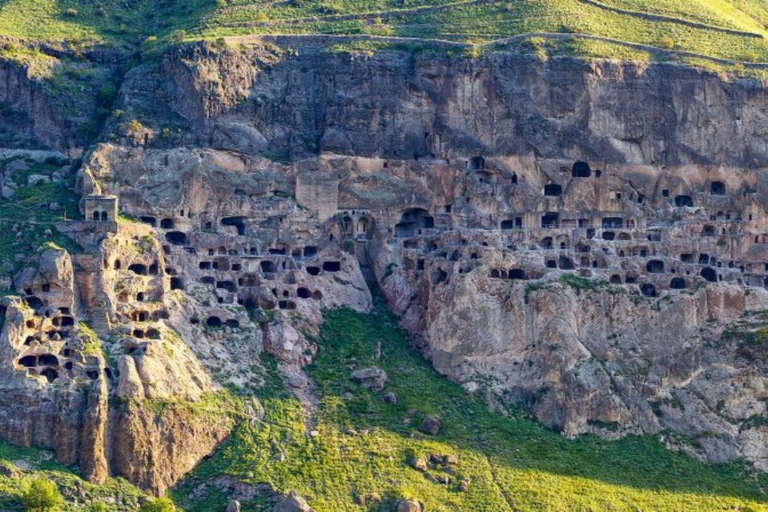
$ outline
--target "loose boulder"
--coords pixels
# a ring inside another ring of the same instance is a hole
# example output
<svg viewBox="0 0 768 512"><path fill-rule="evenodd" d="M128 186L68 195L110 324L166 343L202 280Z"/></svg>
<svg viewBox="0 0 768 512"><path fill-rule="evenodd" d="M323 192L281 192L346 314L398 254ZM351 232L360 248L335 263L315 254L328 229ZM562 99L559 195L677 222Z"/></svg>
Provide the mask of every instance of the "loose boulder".
<svg viewBox="0 0 768 512"><path fill-rule="evenodd" d="M381 391L385 386L387 379L387 375L385 371L375 366L356 370L352 374L352 378L358 382L364 387L373 391Z"/></svg>
<svg viewBox="0 0 768 512"><path fill-rule="evenodd" d="M427 415L421 423L420 428L421 432L430 435L436 435L440 432L442 425L441 419L434 415Z"/></svg>
<svg viewBox="0 0 768 512"><path fill-rule="evenodd" d="M313 512L313 509L308 504L305 499L300 496L297 491L291 490L289 494L282 502L275 506L272 512Z"/></svg>
<svg viewBox="0 0 768 512"><path fill-rule="evenodd" d="M402 500L398 502L395 512L424 512L424 507L420 503L414 500Z"/></svg>

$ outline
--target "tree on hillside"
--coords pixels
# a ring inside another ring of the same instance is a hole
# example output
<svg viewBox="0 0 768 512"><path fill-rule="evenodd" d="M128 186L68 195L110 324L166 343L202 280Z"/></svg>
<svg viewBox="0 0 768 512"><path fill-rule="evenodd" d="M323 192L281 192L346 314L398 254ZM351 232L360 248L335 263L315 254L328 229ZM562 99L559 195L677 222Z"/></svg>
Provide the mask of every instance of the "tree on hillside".
<svg viewBox="0 0 768 512"><path fill-rule="evenodd" d="M28 512L52 512L58 510L63 504L63 499L56 485L49 480L42 478L38 478L31 481L26 487L21 498L22 503Z"/></svg>

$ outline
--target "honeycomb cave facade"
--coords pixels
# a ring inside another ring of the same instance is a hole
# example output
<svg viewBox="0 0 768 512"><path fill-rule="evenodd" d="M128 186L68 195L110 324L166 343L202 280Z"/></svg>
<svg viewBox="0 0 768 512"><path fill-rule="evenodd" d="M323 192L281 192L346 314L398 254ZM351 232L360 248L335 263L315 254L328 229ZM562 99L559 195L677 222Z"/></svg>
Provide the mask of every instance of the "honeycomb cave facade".
<svg viewBox="0 0 768 512"><path fill-rule="evenodd" d="M101 142L86 155L78 179L83 219L59 227L83 248L82 253L48 252L13 279L20 297L3 299L2 390L12 390L0 421L12 442L54 447L62 461L81 464L93 479L119 474L161 493L225 439L231 424L202 421L186 429L183 410L153 421L157 431L142 430L131 418L142 413L141 404L163 399L195 404L224 385L249 386L261 377L242 361L258 366L261 353L274 354L291 389L301 397L312 389L301 369L314 358L315 348L302 332L316 333L325 309L347 306L363 312L371 306L370 284L376 283L423 353L437 369L472 392L523 405L543 423L570 436L591 432L607 437L668 431L699 442L676 446L716 463L745 457L763 469L768 428L753 419L765 414L766 367L754 350L725 335L768 307L767 152L759 141L766 118L763 89L752 84L722 82L714 75L667 65L635 66L556 59L548 64L499 52L469 64L388 52L365 59L330 56L311 46L294 55L276 56L263 47L217 50L202 44L173 49L159 63L127 76L116 104L128 119L141 117L151 103L153 117L140 119L149 133ZM57 437L34 427L33 414L47 414L55 426L64 402L74 409ZM139 451L145 440L175 437L188 449L165 452L159 442ZM80 453L68 440L74 437L94 451ZM166 124L180 127L170 140L161 135ZM129 405L122 409L110 407L114 396ZM208 74L225 77L214 90ZM119 120L109 119L104 133L116 128ZM300 75L302 91L290 87ZM711 133L716 120L721 138Z"/></svg>

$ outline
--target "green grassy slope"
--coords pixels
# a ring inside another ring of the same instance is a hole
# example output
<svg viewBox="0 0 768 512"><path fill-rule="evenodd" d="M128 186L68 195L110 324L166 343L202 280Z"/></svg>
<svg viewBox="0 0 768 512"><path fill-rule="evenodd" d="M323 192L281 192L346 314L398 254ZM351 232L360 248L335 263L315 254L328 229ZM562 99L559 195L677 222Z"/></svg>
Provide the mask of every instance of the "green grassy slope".
<svg viewBox="0 0 768 512"><path fill-rule="evenodd" d="M102 502L105 511L125 511L136 510L140 502L146 499L146 495L122 479L110 479L101 486L93 485L84 481L71 469L56 462L50 452L33 449L22 449L0 441L0 511L16 512L24 510L20 502L21 496L26 485L34 479L44 479L54 481L67 501L61 512L99 510L98 508L88 508L86 504L92 506Z"/></svg>
<svg viewBox="0 0 768 512"><path fill-rule="evenodd" d="M0 34L26 39L74 42L81 45L96 44L134 45L157 39L174 41L260 34L327 34L411 38L480 44L542 32L547 39L569 34L570 39L581 40L585 36L604 38L599 44L570 44L568 51L608 57L628 57L620 43L630 43L665 50L685 51L712 57L750 62L768 62L767 0L331 0L286 0L273 2L248 0L140 0L131 3L115 0L0 0Z"/></svg>
<svg viewBox="0 0 768 512"><path fill-rule="evenodd" d="M12 174L12 180L17 185L13 197L0 199L0 277L12 275L19 270L21 263L17 255L26 256L51 244L64 247L74 254L81 250L71 239L59 233L54 224L59 221L79 219L80 215L78 208L79 195L75 191L75 173L71 172L60 178L52 179L68 161L52 158L45 161L34 163L31 159L29 167ZM30 181L30 176L36 176L43 179L38 182ZM11 162L17 158L10 158L2 163Z"/></svg>
<svg viewBox="0 0 768 512"><path fill-rule="evenodd" d="M532 511L536 510L605 511L663 510L668 511L764 511L766 477L737 464L709 466L681 454L666 450L655 437L634 437L611 443L589 436L569 441L513 410L506 416L488 411L481 401L469 398L463 389L438 375L408 344L394 317L386 311L379 298L374 313L366 315L344 310L328 312L320 338L318 360L308 369L315 382L319 405L308 422L300 405L281 388L277 375L266 376L272 385L258 393L266 413L263 423L241 425L226 445L174 490L173 497L186 511L225 511L226 498L210 480L222 474L253 485L265 482L282 493L295 488L319 511L391 511L393 502L404 497L422 500L429 510L468 511ZM374 364L385 369L390 377L384 392L374 393L350 380L350 366L359 368ZM454 467L437 466L424 473L409 467L412 459L431 455L457 455L459 463ZM426 414L437 414L444 420L441 434L432 437L419 433L419 423ZM268 500L258 497L246 504L244 510L270 510ZM397 404L385 403L381 397L389 389L397 394ZM458 489L462 480L469 484L466 493ZM379 345L382 356L374 359Z"/></svg>

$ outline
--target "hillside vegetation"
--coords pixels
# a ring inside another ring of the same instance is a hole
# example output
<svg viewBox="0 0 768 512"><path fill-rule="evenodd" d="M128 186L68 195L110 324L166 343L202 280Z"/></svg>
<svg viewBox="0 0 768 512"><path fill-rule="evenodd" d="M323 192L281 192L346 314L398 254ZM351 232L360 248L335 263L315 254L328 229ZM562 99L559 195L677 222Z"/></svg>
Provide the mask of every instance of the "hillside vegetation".
<svg viewBox="0 0 768 512"><path fill-rule="evenodd" d="M126 46L263 34L367 36L401 38L465 45L477 49L489 44L512 44L514 48L550 54L569 54L640 59L656 59L682 52L673 58L695 58L685 52L708 57L746 62L768 62L768 42L765 38L768 13L765 0L384 0L287 0L274 2L246 0L142 0L134 2L111 0L3 0L0 4L0 33L17 38L84 46L99 44Z"/></svg>
<svg viewBox="0 0 768 512"><path fill-rule="evenodd" d="M766 477L739 465L707 465L679 453L668 451L657 437L633 437L611 443L588 435L572 441L544 428L518 411L489 412L482 400L469 397L463 389L439 375L409 346L406 335L378 297L373 314L359 314L345 309L327 312L316 361L309 369L320 404L309 413L283 389L276 374L265 376L270 386L256 393L266 412L261 422L243 422L226 444L171 493L185 511L225 511L226 497L220 485L222 475L258 490L263 483L282 494L296 488L318 512L391 511L397 499L418 499L430 510L465 511L533 511L538 510L605 511L663 510L668 511L764 511ZM388 372L387 386L380 392L367 390L350 377L352 368L365 368L374 365ZM429 414L442 419L442 429L437 436L424 435L418 427ZM257 491L255 497L244 504L244 510L271 510L270 498ZM444 456L455 456L455 463L428 462ZM382 399L387 392L395 392L396 404ZM414 461L427 461L428 467L414 470Z"/></svg>
<svg viewBox="0 0 768 512"><path fill-rule="evenodd" d="M242 418L229 440L169 493L179 509L191 512L224 512L231 497L241 500L243 512L270 512L283 494L296 489L319 512L390 512L402 498L421 501L428 510L461 511L636 511L640 510L768 512L765 493L768 477L741 464L709 465L667 449L657 436L631 437L611 442L587 435L571 441L539 425L518 409L491 413L480 396L474 397L436 373L420 355L410 348L407 336L377 295L373 313L361 314L345 309L326 312L316 361L308 368L318 403L306 408L284 388L274 360L263 354L265 385L252 393L237 388L218 401L221 411ZM21 498L30 481L41 478L55 482L66 501L63 510L135 511L147 497L125 481L111 479L103 486L92 486L55 460L49 451L16 448L0 441L0 510L22 511ZM350 377L353 370L373 366L386 370L388 377L383 391L368 390ZM426 417L440 418L442 426L436 436L420 431ZM391 392L397 400L383 400Z"/></svg>

